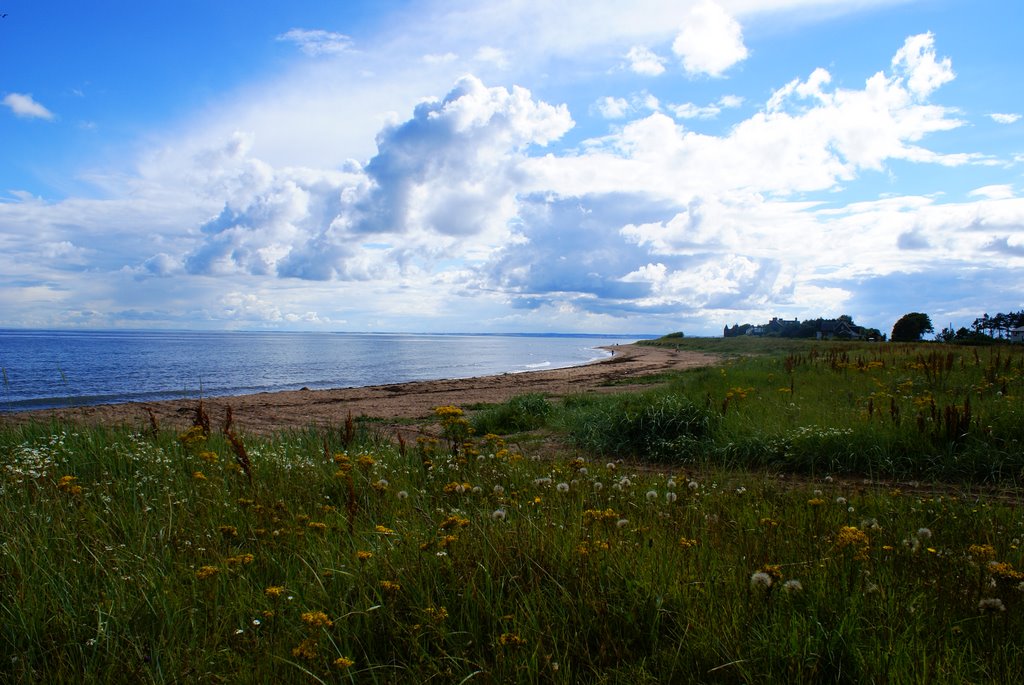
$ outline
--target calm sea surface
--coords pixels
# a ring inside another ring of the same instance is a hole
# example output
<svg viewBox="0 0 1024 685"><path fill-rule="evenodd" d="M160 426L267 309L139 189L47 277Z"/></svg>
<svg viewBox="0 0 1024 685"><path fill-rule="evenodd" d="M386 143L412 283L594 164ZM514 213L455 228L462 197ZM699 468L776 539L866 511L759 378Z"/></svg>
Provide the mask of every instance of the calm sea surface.
<svg viewBox="0 0 1024 685"><path fill-rule="evenodd" d="M259 332L129 332L0 330L0 365L3 375L0 391L0 412L92 404L236 395L268 391L353 387L432 379L455 378L573 366L607 356L598 346L634 342L637 336L453 335Z"/></svg>

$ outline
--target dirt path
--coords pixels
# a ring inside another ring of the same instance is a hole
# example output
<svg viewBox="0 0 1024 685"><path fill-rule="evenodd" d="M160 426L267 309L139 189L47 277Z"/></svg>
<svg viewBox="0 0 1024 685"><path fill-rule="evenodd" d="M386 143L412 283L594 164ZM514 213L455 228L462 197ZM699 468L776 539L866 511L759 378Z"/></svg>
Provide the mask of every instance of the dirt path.
<svg viewBox="0 0 1024 685"><path fill-rule="evenodd" d="M711 365L718 361L718 357L708 354L637 345L622 345L607 348L614 356L589 364L570 368L460 379L412 382L388 385L328 390L303 390L205 399L206 410L216 423L220 422L228 405L232 408L236 429L242 432L264 434L283 428L340 426L349 414L389 420L423 418L429 416L437 405L467 406L482 403L500 403L523 393L541 393L554 397L585 392L627 391L647 386L630 384L629 380L672 370L681 370ZM197 401L193 399L145 403L128 403L25 412L0 416L1 423L17 423L32 420L47 421L54 418L95 425L149 425L147 408L153 412L162 428L181 428L191 423Z"/></svg>

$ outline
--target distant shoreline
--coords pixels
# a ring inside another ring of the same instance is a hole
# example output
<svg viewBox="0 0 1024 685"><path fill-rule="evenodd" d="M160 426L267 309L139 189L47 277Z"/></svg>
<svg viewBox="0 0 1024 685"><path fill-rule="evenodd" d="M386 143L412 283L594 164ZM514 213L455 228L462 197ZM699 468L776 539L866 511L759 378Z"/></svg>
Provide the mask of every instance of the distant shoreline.
<svg viewBox="0 0 1024 685"><path fill-rule="evenodd" d="M383 385L323 390L278 391L235 396L203 398L206 410L218 423L230 405L237 430L265 434L278 430L341 425L349 414L387 420L423 418L430 415L434 407L445 405L463 406L502 402L520 394L539 393L554 397L586 392L624 391L641 387L630 383L631 379L663 372L708 366L717 362L719 358L711 354L632 344L603 346L612 356L580 365L553 369L531 370L468 378L416 381ZM7 425L58 420L91 425L127 426L148 426L150 410L163 428L179 428L189 425L197 400L190 399L96 405L29 411L0 415L0 423Z"/></svg>

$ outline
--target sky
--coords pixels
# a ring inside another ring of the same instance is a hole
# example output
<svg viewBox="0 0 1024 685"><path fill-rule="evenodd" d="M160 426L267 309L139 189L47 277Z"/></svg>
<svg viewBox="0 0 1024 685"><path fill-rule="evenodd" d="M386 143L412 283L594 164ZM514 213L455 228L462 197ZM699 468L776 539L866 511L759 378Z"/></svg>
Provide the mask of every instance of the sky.
<svg viewBox="0 0 1024 685"><path fill-rule="evenodd" d="M112 0L0 0L0 296L0 328L642 333L718 334L732 324L851 315L857 323L887 332L905 312L927 312L936 328L968 325L981 314L1024 310L1024 53L1019 44L1024 4L1015 0L601 0L410 1Z"/></svg>

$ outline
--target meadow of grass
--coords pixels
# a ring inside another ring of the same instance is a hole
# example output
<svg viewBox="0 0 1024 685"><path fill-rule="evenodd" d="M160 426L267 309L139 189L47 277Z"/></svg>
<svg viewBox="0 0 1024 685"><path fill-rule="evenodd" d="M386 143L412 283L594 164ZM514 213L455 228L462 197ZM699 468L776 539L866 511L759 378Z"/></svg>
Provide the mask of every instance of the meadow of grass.
<svg viewBox="0 0 1024 685"><path fill-rule="evenodd" d="M537 397L467 415L454 406L437 408L435 437L397 445L365 423L258 438L211 430L201 414L188 432L36 424L0 427L0 682L66 682L452 682L679 683L702 682L1017 682L1024 665L1024 517L1015 500L981 488L996 479L1007 489L1019 478L1019 431L1020 359L1016 353L936 347L822 347L749 358L690 373L640 395L567 398L564 404ZM999 470L955 467L952 481L926 490L879 484L874 477L898 473L846 463L851 443L880 463L903 443L927 446L902 452L916 474L946 473L920 454L957 465L974 451L976 440L995 452ZM558 456L539 458L513 447L515 439L471 430L488 413L491 429L565 431L569 442ZM957 419L947 407L962 408L970 398L970 419Z"/></svg>

